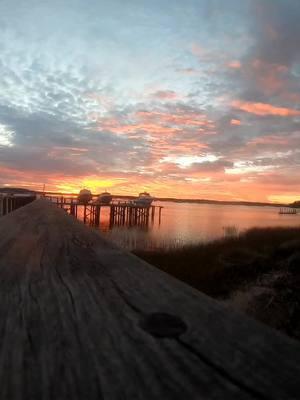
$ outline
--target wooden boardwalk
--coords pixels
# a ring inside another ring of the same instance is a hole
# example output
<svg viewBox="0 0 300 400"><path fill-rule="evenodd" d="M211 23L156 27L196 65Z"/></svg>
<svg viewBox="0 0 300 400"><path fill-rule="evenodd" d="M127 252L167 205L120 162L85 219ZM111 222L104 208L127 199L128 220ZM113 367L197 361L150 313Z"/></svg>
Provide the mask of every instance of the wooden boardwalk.
<svg viewBox="0 0 300 400"><path fill-rule="evenodd" d="M97 231L68 216L64 211L44 200L38 200L0 219L0 399L37 400L92 400L137 399L248 400L252 399L269 400L300 399L300 344L223 306L215 301L107 242Z"/></svg>

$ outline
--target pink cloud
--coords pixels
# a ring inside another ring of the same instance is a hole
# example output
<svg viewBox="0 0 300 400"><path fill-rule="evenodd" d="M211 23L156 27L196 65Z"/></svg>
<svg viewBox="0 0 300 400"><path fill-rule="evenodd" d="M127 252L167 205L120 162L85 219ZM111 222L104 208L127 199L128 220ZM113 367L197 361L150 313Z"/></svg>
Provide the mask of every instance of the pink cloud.
<svg viewBox="0 0 300 400"><path fill-rule="evenodd" d="M247 80L253 81L260 90L266 95L272 95L277 94L284 90L288 83L288 69L285 65L275 64L269 63L259 59L256 59L248 64L243 66L241 70L244 77Z"/></svg>
<svg viewBox="0 0 300 400"><path fill-rule="evenodd" d="M299 93L285 92L283 94L282 92L281 98L287 101L293 102L300 103L300 95Z"/></svg>
<svg viewBox="0 0 300 400"><path fill-rule="evenodd" d="M237 100L230 103L234 108L248 113L257 115L262 116L270 116L291 117L300 116L300 110L290 108L274 106L270 104L265 103L247 102Z"/></svg>
<svg viewBox="0 0 300 400"><path fill-rule="evenodd" d="M256 145L287 145L289 142L287 138L285 137L278 136L272 135L268 135L260 137L259 137L252 139L249 143L249 144Z"/></svg>
<svg viewBox="0 0 300 400"><path fill-rule="evenodd" d="M136 117L144 121L155 121L156 123L170 125L175 125L183 127L200 127L213 128L214 126L213 122L207 119L206 115L197 112L191 111L183 111L179 109L175 109L173 113L156 111L139 111L136 113Z"/></svg>
<svg viewBox="0 0 300 400"><path fill-rule="evenodd" d="M206 50L196 43L193 43L191 46L191 53L196 56L199 57L204 56L206 54Z"/></svg>
<svg viewBox="0 0 300 400"><path fill-rule="evenodd" d="M193 68L189 67L191 68L187 68L177 69L176 71L185 75L193 76L196 75L201 75L202 73L201 71L194 68Z"/></svg>
<svg viewBox="0 0 300 400"><path fill-rule="evenodd" d="M153 97L163 100L174 100L178 99L178 94L176 92L169 90L161 90L152 94Z"/></svg>
<svg viewBox="0 0 300 400"><path fill-rule="evenodd" d="M232 61L227 64L229 68L236 69L240 69L242 65L240 61L238 60L234 60Z"/></svg>

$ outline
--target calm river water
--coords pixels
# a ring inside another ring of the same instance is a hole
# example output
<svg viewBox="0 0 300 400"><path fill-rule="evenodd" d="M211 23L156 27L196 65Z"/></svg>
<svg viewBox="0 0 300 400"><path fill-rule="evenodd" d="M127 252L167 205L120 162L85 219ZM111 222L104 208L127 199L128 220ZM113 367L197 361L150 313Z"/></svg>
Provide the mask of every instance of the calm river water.
<svg viewBox="0 0 300 400"><path fill-rule="evenodd" d="M273 207L240 206L232 205L191 204L187 203L161 202L156 202L152 204L163 206L161 223L160 225L157 217L152 225L150 221L148 228L134 227L109 227L109 217L108 208L103 208L101 212L101 221L100 230L110 239L122 247L130 250L135 249L151 249L177 247L182 245L203 242L207 242L228 235L236 235L252 227L300 226L300 214L294 215L282 215L278 214L279 208Z"/></svg>

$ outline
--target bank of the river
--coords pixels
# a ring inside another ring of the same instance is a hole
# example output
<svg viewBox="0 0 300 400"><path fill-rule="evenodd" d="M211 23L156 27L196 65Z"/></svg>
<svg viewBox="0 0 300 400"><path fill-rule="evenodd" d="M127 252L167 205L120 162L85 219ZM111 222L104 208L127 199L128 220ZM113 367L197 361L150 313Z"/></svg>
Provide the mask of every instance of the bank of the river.
<svg viewBox="0 0 300 400"><path fill-rule="evenodd" d="M278 228L252 229L237 238L227 238L209 243L195 246L186 246L181 249L177 249L155 252L140 251L135 253L157 267L211 296L227 303L263 322L286 333L291 336L300 339L300 228Z"/></svg>

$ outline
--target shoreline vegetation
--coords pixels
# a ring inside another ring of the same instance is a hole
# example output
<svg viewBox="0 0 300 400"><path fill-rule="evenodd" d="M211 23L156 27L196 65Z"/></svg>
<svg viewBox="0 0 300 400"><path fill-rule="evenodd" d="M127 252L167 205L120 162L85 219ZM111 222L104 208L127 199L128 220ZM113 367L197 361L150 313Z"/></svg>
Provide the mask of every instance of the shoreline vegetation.
<svg viewBox="0 0 300 400"><path fill-rule="evenodd" d="M134 251L136 255L158 268L214 298L221 301L294 338L300 340L300 226L295 228L254 228L247 231L238 237L228 237L204 244L186 246L182 248L154 251Z"/></svg>

